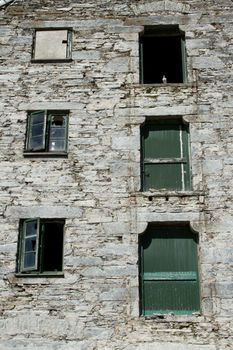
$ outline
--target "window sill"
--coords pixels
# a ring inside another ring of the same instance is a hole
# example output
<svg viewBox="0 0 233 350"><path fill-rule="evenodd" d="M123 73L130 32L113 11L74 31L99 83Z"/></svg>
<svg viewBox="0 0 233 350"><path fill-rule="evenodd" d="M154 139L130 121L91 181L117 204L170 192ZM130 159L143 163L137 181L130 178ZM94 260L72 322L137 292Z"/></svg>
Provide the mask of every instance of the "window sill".
<svg viewBox="0 0 233 350"><path fill-rule="evenodd" d="M135 194L136 196L149 197L196 197L205 196L205 192L203 191L181 191L177 190L172 191L164 190L153 190L149 191L145 191L137 192Z"/></svg>
<svg viewBox="0 0 233 350"><path fill-rule="evenodd" d="M20 273L15 273L15 277L24 278L64 278L64 272L53 272L35 273L24 273L18 272Z"/></svg>
<svg viewBox="0 0 233 350"><path fill-rule="evenodd" d="M181 86L188 85L192 84L188 82L170 83L164 83L160 82L162 83L139 83L140 86L168 86L172 85L170 86L177 86L175 85Z"/></svg>
<svg viewBox="0 0 233 350"><path fill-rule="evenodd" d="M201 321L203 320L203 315L199 312L196 313L185 315L165 314L144 315L141 315L141 318L143 318L147 321L154 320L161 322L175 322L179 323L179 322L183 323L185 322L189 323Z"/></svg>
<svg viewBox="0 0 233 350"><path fill-rule="evenodd" d="M71 62L74 60L71 58L68 58L64 59L31 59L31 63L35 64L36 63L49 63L47 64L54 63L64 63Z"/></svg>
<svg viewBox="0 0 233 350"><path fill-rule="evenodd" d="M41 158L66 158L68 157L68 153L66 152L25 152L23 153L24 157L36 158L40 157Z"/></svg>
<svg viewBox="0 0 233 350"><path fill-rule="evenodd" d="M182 83L163 83L145 84L133 84L134 89L135 88L150 89L165 88L174 88L178 87L183 88L191 88L195 86L195 82L186 82Z"/></svg>

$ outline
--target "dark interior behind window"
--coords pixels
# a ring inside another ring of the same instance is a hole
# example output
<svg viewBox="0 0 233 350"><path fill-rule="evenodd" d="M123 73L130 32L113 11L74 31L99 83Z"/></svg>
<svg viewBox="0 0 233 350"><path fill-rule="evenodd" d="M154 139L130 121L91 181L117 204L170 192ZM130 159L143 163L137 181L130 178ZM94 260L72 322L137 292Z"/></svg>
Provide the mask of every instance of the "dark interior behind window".
<svg viewBox="0 0 233 350"><path fill-rule="evenodd" d="M156 29L156 27L147 29L147 26L144 32L140 37L140 82L144 84L159 84L163 83L163 77L165 77L167 83L181 83L185 82L185 63L184 34L183 36L176 25L173 29Z"/></svg>
<svg viewBox="0 0 233 350"><path fill-rule="evenodd" d="M50 222L44 224L44 228L43 245L44 246L42 258L42 270L45 271L62 271L62 267L63 245L63 224L54 222L54 223Z"/></svg>

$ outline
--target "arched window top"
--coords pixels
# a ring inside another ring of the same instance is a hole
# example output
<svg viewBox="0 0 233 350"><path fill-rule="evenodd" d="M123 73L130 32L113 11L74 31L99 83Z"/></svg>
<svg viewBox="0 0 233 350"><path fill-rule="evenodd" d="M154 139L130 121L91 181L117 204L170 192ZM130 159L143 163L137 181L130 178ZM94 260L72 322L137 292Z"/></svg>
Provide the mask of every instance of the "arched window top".
<svg viewBox="0 0 233 350"><path fill-rule="evenodd" d="M189 223L150 223L144 233L139 237L140 259L140 277L141 313L144 315L149 315L165 313L185 314L189 314L198 312L200 308L199 301L198 271L198 256L197 252L198 238L198 234L190 227Z"/></svg>

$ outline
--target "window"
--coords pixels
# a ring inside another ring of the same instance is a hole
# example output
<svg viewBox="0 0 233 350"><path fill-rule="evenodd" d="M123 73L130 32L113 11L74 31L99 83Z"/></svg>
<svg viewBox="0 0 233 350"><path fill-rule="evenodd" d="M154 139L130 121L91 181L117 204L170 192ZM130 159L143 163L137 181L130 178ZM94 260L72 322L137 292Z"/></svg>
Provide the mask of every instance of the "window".
<svg viewBox="0 0 233 350"><path fill-rule="evenodd" d="M66 29L57 29L45 30L41 29L35 31L34 37L33 54L33 60L40 60L44 61L51 60L64 60L71 59L71 31Z"/></svg>
<svg viewBox="0 0 233 350"><path fill-rule="evenodd" d="M150 224L145 233L139 238L140 256L140 287L141 315L147 315L173 313L176 314L189 314L199 312L200 308L199 293L197 253L198 239L197 234L193 232L188 224L184 225L174 225Z"/></svg>
<svg viewBox="0 0 233 350"><path fill-rule="evenodd" d="M189 146L188 142L189 134L188 126L183 123L181 119L174 118L174 119L163 118L154 120L147 119L146 123L141 127L141 147L142 153L141 157L142 177L142 190L146 190L155 189L159 190L163 189L172 190L186 190L190 189L189 151Z"/></svg>
<svg viewBox="0 0 233 350"><path fill-rule="evenodd" d="M28 114L27 131L25 152L44 152L59 153L63 153L67 151L68 125L68 111L45 111L33 111Z"/></svg>
<svg viewBox="0 0 233 350"><path fill-rule="evenodd" d="M25 273L52 273L61 272L63 268L63 236L64 220L56 220L42 219L36 218L38 219L26 219L20 221L20 235L18 251L18 272Z"/></svg>
<svg viewBox="0 0 233 350"><path fill-rule="evenodd" d="M143 84L160 84L164 82L164 80L168 83L182 83L186 82L186 65L185 42L184 32L183 34L177 25L171 26L146 26L143 33L140 37L140 82Z"/></svg>

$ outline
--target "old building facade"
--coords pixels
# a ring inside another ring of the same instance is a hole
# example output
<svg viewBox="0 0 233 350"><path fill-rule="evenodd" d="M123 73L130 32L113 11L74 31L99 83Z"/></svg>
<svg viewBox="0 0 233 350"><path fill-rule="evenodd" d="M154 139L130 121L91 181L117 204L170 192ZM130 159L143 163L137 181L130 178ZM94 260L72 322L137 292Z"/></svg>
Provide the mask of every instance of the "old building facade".
<svg viewBox="0 0 233 350"><path fill-rule="evenodd" d="M233 125L233 1L167 0L94 0L26 0L4 1L0 3L1 81L0 175L1 229L0 258L1 332L0 349L77 350L223 350L232 349L233 283L232 279L233 163L232 153Z"/></svg>

